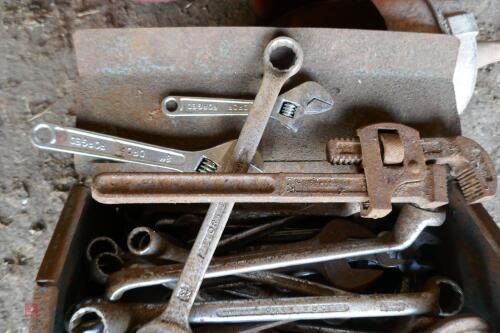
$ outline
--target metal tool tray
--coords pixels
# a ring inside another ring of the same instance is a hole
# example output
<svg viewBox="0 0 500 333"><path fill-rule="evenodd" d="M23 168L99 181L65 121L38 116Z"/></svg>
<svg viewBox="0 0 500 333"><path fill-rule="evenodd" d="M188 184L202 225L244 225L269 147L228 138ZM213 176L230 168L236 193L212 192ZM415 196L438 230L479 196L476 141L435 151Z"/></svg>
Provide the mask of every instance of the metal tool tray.
<svg viewBox="0 0 500 333"><path fill-rule="evenodd" d="M89 282L89 277L84 257L86 245L94 237L105 235L118 239L125 240L125 230L118 227L126 226L118 210L125 208L114 205L105 205L98 203L91 198L89 189L82 185L76 185L71 191L41 265L36 280L33 302L39 305L39 315L31 319L31 332L64 332L64 319L72 305L86 297L96 296L103 291L102 287ZM462 286L465 296L464 312L475 314L486 320L494 332L499 330L498 312L500 308L500 271L499 267L500 257L500 233L496 225L481 205L468 206L457 189L452 186L446 222L438 231L443 243L441 249L435 252L435 259L439 264L439 273L453 279ZM255 217L272 214L290 214L294 211L306 215L332 215L332 211L324 203L308 211L299 205L282 204L266 205L243 204L237 205L233 215ZM203 212L205 205L152 205L151 209L170 213L191 212ZM138 206L130 205L127 209L134 210ZM119 246L125 247L123 243Z"/></svg>
<svg viewBox="0 0 500 333"><path fill-rule="evenodd" d="M262 154L268 161L291 158L309 160L323 159L326 141L335 136L352 136L356 128L371 123L383 121L401 122L416 128L425 136L444 136L461 134L452 82L459 42L452 36L393 32L326 29L245 28L183 28L86 30L78 32L74 37L79 75L78 102L76 110L78 127L180 149L201 149L236 137L243 122L242 118L178 119L165 117L159 107L161 99L168 94L192 94L212 96L252 98L259 86L261 70L260 56L266 43L275 35L288 35L301 43L305 53L304 69L284 88L289 88L307 80L315 80L327 88L334 96L336 104L332 112L307 119L297 135L271 122L261 145ZM31 332L64 332L64 316L73 304L85 296L97 295L88 282L83 256L85 246L93 236L120 233L120 221L115 205L102 205L91 199L88 188L78 184L71 191L40 268L34 289L34 302L40 305L40 314L31 320ZM465 311L477 314L487 320L494 330L500 330L497 314L500 310L500 231L481 205L467 206L458 191L452 186L447 221L441 230L444 249L436 254L442 273L456 280L464 289L466 302ZM118 163L91 163L89 158L74 158L77 171L82 175L91 175L104 171L152 170ZM293 213L297 205L238 205L234 214ZM186 205L160 205L162 210L172 211L187 210ZM331 206L323 205L314 214L333 215ZM189 210L201 209L205 206L189 206Z"/></svg>

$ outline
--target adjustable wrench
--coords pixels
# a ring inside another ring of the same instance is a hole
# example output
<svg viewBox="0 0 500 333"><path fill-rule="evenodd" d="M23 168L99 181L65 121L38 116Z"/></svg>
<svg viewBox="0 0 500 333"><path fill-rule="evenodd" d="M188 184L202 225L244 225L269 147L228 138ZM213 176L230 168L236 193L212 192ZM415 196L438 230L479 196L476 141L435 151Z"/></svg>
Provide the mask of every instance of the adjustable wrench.
<svg viewBox="0 0 500 333"><path fill-rule="evenodd" d="M334 102L330 94L319 84L312 81L308 81L298 86L279 96L274 106L271 114L271 118L275 119L294 132L297 132L303 121L303 116L308 115L317 114L329 111L333 106ZM168 96L162 100L161 109L169 117L232 116L247 116L249 110L252 106L254 101L250 100L217 98L191 97L183 96Z"/></svg>
<svg viewBox="0 0 500 333"><path fill-rule="evenodd" d="M254 157L282 85L302 67L303 53L299 44L293 39L286 37L279 37L272 40L266 47L264 51L264 76L255 100L232 152L228 159L228 165L223 169L227 172L246 172ZM168 332L191 332L188 319L193 303L213 254L234 206L234 202L217 202L211 204L206 215L178 281L174 289L168 305L164 312L157 318L139 330L138 333Z"/></svg>
<svg viewBox="0 0 500 333"><path fill-rule="evenodd" d="M406 204L401 210L392 232L376 238L359 240L349 240L332 244L321 244L315 243L286 246L240 255L221 257L208 268L204 278L212 278L243 273L281 268L290 266L310 264L332 260L343 259L391 251L398 251L409 247L427 226L440 226L444 221L446 214L442 211L427 211ZM144 267L128 267L111 275L106 292L109 299L113 301L120 299L124 292L132 289L162 284L177 280L181 265L170 265L168 266Z"/></svg>
<svg viewBox="0 0 500 333"><path fill-rule="evenodd" d="M167 148L84 130L45 123L40 123L32 128L32 144L41 149L87 156L102 159L146 165L181 172L198 172L202 173L219 171L223 166L224 157L234 146L236 139L206 150L191 152Z"/></svg>
<svg viewBox="0 0 500 333"><path fill-rule="evenodd" d="M223 323L265 321L298 320L405 316L423 314L429 314L443 316L451 316L456 314L462 309L464 300L463 293L460 287L454 282L448 279L436 277L427 281L425 289L419 292L388 294L359 295L304 297L207 302L195 304L188 320L193 323ZM122 333L146 322L166 308L164 304L133 304L111 303L101 300L95 300L81 306L74 312L69 321L69 330L74 332L85 318L92 318L94 326L101 324L106 332Z"/></svg>

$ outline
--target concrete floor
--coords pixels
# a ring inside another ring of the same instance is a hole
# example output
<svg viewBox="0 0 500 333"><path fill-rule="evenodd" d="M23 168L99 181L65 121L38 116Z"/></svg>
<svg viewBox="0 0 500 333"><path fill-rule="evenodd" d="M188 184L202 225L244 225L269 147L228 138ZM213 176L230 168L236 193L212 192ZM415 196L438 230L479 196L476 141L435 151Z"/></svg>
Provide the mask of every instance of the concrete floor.
<svg viewBox="0 0 500 333"><path fill-rule="evenodd" d="M0 332L25 332L28 317L25 313L25 305L30 303L32 286L35 275L71 185L79 180L73 169L72 158L66 155L50 154L33 149L29 141L29 130L38 119L71 126L75 122L70 112L74 102L73 89L76 74L71 37L73 30L85 28L205 25L255 25L255 17L247 1L242 0L226 1L193 0L157 5L141 5L132 1L62 0L21 1L5 0L0 2L0 173L0 250L2 257L0 267ZM500 63L480 70L476 90L469 106L462 116L464 135L474 138L491 153L497 166L500 166L500 150L498 145L500 133ZM500 0L461 0L465 7L476 14L481 29L479 40L500 39ZM496 219L500 221L500 201L496 199L485 205Z"/></svg>

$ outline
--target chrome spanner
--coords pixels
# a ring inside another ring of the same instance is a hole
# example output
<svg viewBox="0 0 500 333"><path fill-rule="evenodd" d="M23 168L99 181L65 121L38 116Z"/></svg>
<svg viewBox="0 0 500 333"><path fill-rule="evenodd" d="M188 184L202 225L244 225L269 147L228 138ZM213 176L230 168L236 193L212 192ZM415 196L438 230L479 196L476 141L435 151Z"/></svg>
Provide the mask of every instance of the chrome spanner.
<svg viewBox="0 0 500 333"><path fill-rule="evenodd" d="M272 110L271 117L296 133L303 122L303 116L308 115L319 114L331 110L334 104L332 96L319 83L312 81L307 81L279 96ZM253 100L180 96L167 96L162 101L161 108L165 115L169 117L200 117L229 116L247 116L250 109L254 102Z"/></svg>
<svg viewBox="0 0 500 333"><path fill-rule="evenodd" d="M190 317L190 323L224 323L290 320L308 320L346 318L357 318L403 316L425 314L431 314L443 316L448 316L456 314L461 310L464 301L462 289L453 281L443 278L435 278L428 282L425 291L395 294L356 295L338 296L300 297L269 299L222 301L209 302L195 305Z"/></svg>
<svg viewBox="0 0 500 333"><path fill-rule="evenodd" d="M228 165L223 168L224 172L247 172L250 164L254 157L268 121L281 89L285 82L301 68L303 60L303 53L299 44L293 39L286 37L278 37L269 42L264 51L264 75L258 92L232 152L228 158ZM207 269L235 203L231 202L217 202L211 204L200 229L165 311L157 318L139 330L138 333L191 332L189 325L189 315Z"/></svg>
<svg viewBox="0 0 500 333"><path fill-rule="evenodd" d="M455 282L447 278L435 277L427 281L424 291L394 294L386 294L331 296L303 297L205 302L195 304L189 318L190 323L225 323L294 320L306 320L348 318L358 318L404 316L427 314L442 316L451 316L456 314L462 309L464 301L463 291ZM104 326L104 332L124 333L133 327L145 323L164 309L164 304L113 303L101 300L95 300L82 305L74 312L69 321L69 328L71 332L75 331L85 318L92 318L92 324Z"/></svg>
<svg viewBox="0 0 500 333"><path fill-rule="evenodd" d="M155 231L147 227L135 227L129 234L127 238L127 245L130 252L138 256L151 257L158 259L165 259L178 262L184 262L189 254L187 250L176 245L164 234ZM349 292L330 286L291 276L270 271L260 271L241 274L237 276L243 279L297 292L307 295L319 296L349 294ZM247 231L241 233L240 239L247 235ZM212 263L217 262L217 257L213 257Z"/></svg>
<svg viewBox="0 0 500 333"><path fill-rule="evenodd" d="M217 258L217 262L212 263L205 274L205 278L213 278L250 272L275 269L298 265L304 265L340 259L344 259L385 252L402 250L409 247L418 237L425 228L431 226L440 226L444 222L446 214L442 211L428 211L409 205L404 205L401 210L392 232L379 237L367 239L354 239L332 244L320 244L316 243L285 246L244 254ZM113 301L119 300L125 292L133 289L168 283L178 279L181 265L170 265L168 266L140 267L128 267L111 275L106 292L108 298Z"/></svg>
<svg viewBox="0 0 500 333"><path fill-rule="evenodd" d="M46 123L40 123L32 128L32 144L41 149L87 156L102 159L139 164L161 168L173 171L186 172L217 172L222 168L226 154L234 147L236 140L230 141L206 150L191 152L167 148L89 131Z"/></svg>

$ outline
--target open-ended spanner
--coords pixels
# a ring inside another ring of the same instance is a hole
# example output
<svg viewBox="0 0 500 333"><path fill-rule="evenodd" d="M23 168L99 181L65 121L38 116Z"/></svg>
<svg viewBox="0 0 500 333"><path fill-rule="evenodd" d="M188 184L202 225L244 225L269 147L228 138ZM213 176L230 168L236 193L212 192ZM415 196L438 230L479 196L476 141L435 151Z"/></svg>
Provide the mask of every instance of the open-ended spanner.
<svg viewBox="0 0 500 333"><path fill-rule="evenodd" d="M243 279L297 292L305 295L320 296L347 293L342 289L351 290L358 290L374 282L383 274L383 270L372 269L352 268L347 260L334 260L316 264L314 267L330 282L341 289L317 283L287 275L268 271L263 271L240 274L237 275ZM165 259L179 262L183 262L188 254L187 250L174 244L167 235L157 232L147 227L136 227L128 235L127 243L129 251L138 256L153 257L159 259ZM343 241L349 238L369 238L374 236L367 228L346 220L334 220L326 225L317 236L309 240L294 244L294 246L312 243L330 243ZM361 259L376 262L380 259L386 261L386 253L365 256ZM245 230L239 238L239 233L233 236L242 240L248 233ZM212 264L217 262L217 257L213 257Z"/></svg>
<svg viewBox="0 0 500 333"><path fill-rule="evenodd" d="M464 298L461 288L454 282L448 279L440 277L435 277L428 280L423 291L394 294L387 294L331 296L304 297L206 302L195 304L189 318L190 323L225 323L292 320L302 320L404 316L427 314L442 316L451 316L456 314L462 309ZM69 322L70 331L74 331L82 323L82 319L87 318L99 321L110 332L121 333L147 322L151 318L158 314L165 308L165 304L135 304L111 303L101 300L95 300L81 306L72 315Z"/></svg>
<svg viewBox="0 0 500 333"><path fill-rule="evenodd" d="M166 235L155 231L147 227L137 227L130 232L127 241L128 248L130 252L138 256L153 257L157 259L165 259L180 262L184 262L189 252L173 243ZM318 296L348 294L349 293L337 288L326 285L287 275L269 271L261 271L257 272L253 272L238 274L238 277L250 281L257 282L279 288L285 289L307 295ZM212 258L212 264L217 262L217 257Z"/></svg>
<svg viewBox="0 0 500 333"><path fill-rule="evenodd" d="M45 123L40 123L33 127L31 141L36 147L41 149L87 156L101 159L132 163L155 167L173 171L186 172L198 172L202 173L219 171L223 166L225 156L234 146L236 139L206 150L190 152L162 147L94 132L68 127Z"/></svg>
<svg viewBox="0 0 500 333"><path fill-rule="evenodd" d="M329 111L333 106L334 102L330 94L319 84L313 81L308 81L280 95L272 110L271 117L296 133L303 122L303 116L308 115L317 114ZM251 100L197 97L177 96L168 96L163 99L161 106L163 112L169 117L232 116L247 116L249 110L255 101Z"/></svg>
<svg viewBox="0 0 500 333"><path fill-rule="evenodd" d="M257 251L253 253L223 257L219 257L217 261L209 266L204 278L212 278L243 273L281 268L297 265L304 265L333 260L349 258L385 252L402 250L409 247L427 226L440 226L444 221L446 214L442 211L428 211L409 205L403 205L392 232L386 233L382 236L370 239L354 240L347 240L342 242L330 244L322 244L312 243L304 245L294 245L278 247L273 249ZM180 272L181 265L171 265L167 266L145 267L128 267L111 275L106 292L108 298L113 301L120 299L126 291L138 288L162 284L177 280Z"/></svg>
<svg viewBox="0 0 500 333"><path fill-rule="evenodd" d="M301 68L303 60L303 53L299 44L293 39L286 37L278 37L269 42L264 51L264 73L261 85L232 152L228 156L227 165L222 169L226 172L247 172L250 164L254 157L268 121L281 89L285 82ZM210 262L235 203L231 202L217 202L211 203L183 269L175 287L166 309L160 316L140 329L137 333L168 332L191 332L189 325L189 314Z"/></svg>
<svg viewBox="0 0 500 333"><path fill-rule="evenodd" d="M239 274L240 278L275 286L309 295L317 296L346 293L342 290L358 290L374 282L383 274L383 270L375 269L352 268L348 260L335 260L316 264L315 269L321 273L327 280L340 289L319 285L306 280L271 272L258 272ZM130 252L138 256L153 257L159 259L165 259L183 263L188 254L187 250L178 246L166 235L147 227L136 227L128 234L127 245ZM325 244L339 242L351 238L359 239L368 238L373 238L375 235L365 227L346 220L337 219L330 222L313 238L293 245L298 247L302 245L313 244ZM384 266L390 261L391 267L399 263L403 260L391 259L387 253L380 253L375 255L369 255L359 258L376 264L379 260ZM262 227L258 226L235 235L232 237L242 240L251 233L247 232ZM212 263L217 263L217 257L212 259ZM283 223L284 219L276 221ZM350 261L356 260L357 258L351 258Z"/></svg>

